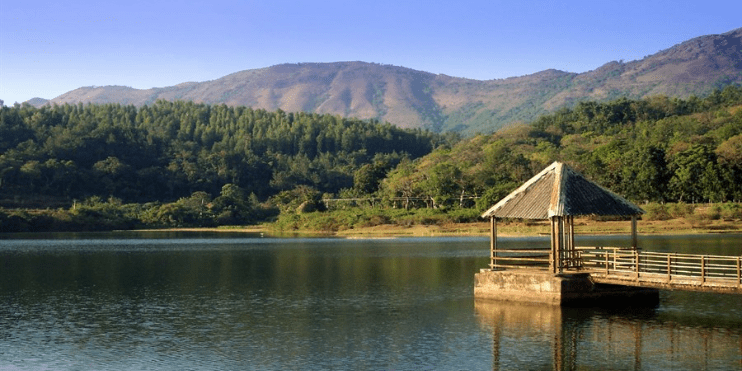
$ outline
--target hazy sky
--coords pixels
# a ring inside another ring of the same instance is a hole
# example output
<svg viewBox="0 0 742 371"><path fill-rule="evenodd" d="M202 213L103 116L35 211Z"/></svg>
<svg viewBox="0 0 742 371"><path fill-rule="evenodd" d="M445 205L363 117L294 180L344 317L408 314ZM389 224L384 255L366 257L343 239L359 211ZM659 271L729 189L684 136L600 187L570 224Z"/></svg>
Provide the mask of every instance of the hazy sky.
<svg viewBox="0 0 742 371"><path fill-rule="evenodd" d="M81 86L123 85L138 88L163 87L189 81L212 80L234 72L285 63L310 62L361 61L402 66L429 72L482 80L525 75L552 68L573 72L586 72L613 60L636 60L696 36L723 33L742 26L742 1L652 1L506 1L407 1L403 0L333 1L268 0L264 1L177 1L137 0L122 2L92 1L0 0L0 98L8 105L35 97L50 99Z"/></svg>

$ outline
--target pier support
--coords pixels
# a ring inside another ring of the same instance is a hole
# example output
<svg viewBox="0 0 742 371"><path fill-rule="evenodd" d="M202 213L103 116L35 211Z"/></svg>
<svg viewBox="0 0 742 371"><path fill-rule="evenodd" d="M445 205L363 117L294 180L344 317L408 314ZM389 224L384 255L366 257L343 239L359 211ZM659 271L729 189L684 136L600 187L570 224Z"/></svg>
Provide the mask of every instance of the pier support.
<svg viewBox="0 0 742 371"><path fill-rule="evenodd" d="M476 299L540 303L564 306L593 306L609 304L632 305L656 305L659 301L659 295L658 290L625 286L594 284L588 273L560 274L555 274L545 271L522 271L516 270L496 271L483 269L475 275L474 294Z"/></svg>

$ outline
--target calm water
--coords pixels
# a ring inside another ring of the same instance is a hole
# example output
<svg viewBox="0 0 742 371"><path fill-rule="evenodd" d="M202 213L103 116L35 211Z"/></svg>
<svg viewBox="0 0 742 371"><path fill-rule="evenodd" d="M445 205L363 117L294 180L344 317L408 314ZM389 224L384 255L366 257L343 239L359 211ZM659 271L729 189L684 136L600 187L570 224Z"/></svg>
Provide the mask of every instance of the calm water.
<svg viewBox="0 0 742 371"><path fill-rule="evenodd" d="M526 305L483 303L472 299L473 274L487 265L488 240L480 238L423 238L372 240L262 238L243 234L105 234L0 237L0 296L0 370L148 370L409 369L482 370L486 369L721 370L742 369L742 296L663 292L658 308L596 308L566 309ZM742 255L742 235L711 236L645 237L639 241L645 250ZM626 236L578 238L578 245L627 245ZM544 238L499 239L500 244L549 244Z"/></svg>

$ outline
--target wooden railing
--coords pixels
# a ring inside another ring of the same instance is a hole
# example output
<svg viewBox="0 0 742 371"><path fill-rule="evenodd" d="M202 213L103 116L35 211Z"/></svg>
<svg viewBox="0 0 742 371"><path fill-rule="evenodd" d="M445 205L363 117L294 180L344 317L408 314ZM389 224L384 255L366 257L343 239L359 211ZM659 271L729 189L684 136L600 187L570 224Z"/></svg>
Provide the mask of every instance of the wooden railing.
<svg viewBox="0 0 742 371"><path fill-rule="evenodd" d="M742 286L742 256L701 255L672 253L647 252L621 248L604 248L578 248L582 262L582 269L588 271L596 277L603 278L633 279L639 281L669 284L703 286L703 285L739 288Z"/></svg>
<svg viewBox="0 0 742 371"><path fill-rule="evenodd" d="M490 266L493 269L548 269L550 258L550 248L513 249L496 249L493 253Z"/></svg>

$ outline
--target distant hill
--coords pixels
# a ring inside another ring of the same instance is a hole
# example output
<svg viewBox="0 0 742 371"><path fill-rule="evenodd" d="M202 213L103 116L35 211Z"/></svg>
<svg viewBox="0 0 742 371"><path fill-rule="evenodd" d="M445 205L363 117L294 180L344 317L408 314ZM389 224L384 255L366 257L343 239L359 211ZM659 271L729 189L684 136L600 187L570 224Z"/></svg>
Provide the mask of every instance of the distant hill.
<svg viewBox="0 0 742 371"><path fill-rule="evenodd" d="M48 103L50 101L49 100L42 98L36 97L24 102L34 106L39 107Z"/></svg>
<svg viewBox="0 0 742 371"><path fill-rule="evenodd" d="M396 66L356 62L284 64L265 68L241 71L212 81L183 83L175 86L142 90L119 86L82 87L50 100L49 104L78 103L114 103L139 105L150 104L159 99L182 100L214 104L242 105L269 110L281 109L288 112L304 111L386 121L403 128L421 127L440 132L456 131L465 135L493 132L512 122L533 120L536 116L586 100L604 101L624 97L635 99L658 94L680 97L703 95L727 84L742 84L742 27L724 34L704 36L692 39L637 61L614 61L588 72L577 74L552 69L525 76L483 81L434 74ZM30 104L48 104L41 99Z"/></svg>

